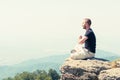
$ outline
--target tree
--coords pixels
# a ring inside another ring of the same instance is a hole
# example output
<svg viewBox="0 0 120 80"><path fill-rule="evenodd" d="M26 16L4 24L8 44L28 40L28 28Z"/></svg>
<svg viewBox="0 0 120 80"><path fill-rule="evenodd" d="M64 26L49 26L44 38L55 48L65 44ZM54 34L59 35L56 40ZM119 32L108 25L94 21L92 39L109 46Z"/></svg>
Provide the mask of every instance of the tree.
<svg viewBox="0 0 120 80"><path fill-rule="evenodd" d="M13 80L13 78L9 77L5 79L2 80Z"/></svg>
<svg viewBox="0 0 120 80"><path fill-rule="evenodd" d="M50 69L48 73L44 70L37 70L33 72L23 72L15 75L13 78L9 77L5 79L2 80L58 80L59 79L59 75L55 70L51 69Z"/></svg>
<svg viewBox="0 0 120 80"><path fill-rule="evenodd" d="M48 76L49 75L50 75L52 79L53 80L58 80L60 77L56 70L50 69L49 70Z"/></svg>

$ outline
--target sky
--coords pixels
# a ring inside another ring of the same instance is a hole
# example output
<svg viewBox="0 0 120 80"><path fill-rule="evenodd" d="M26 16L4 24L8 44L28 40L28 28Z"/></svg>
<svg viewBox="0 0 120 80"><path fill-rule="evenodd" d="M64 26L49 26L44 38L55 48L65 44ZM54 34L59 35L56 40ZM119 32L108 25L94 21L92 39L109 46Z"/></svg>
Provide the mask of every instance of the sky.
<svg viewBox="0 0 120 80"><path fill-rule="evenodd" d="M56 55L61 54L65 54L69 53L72 48L77 44L77 40L79 36L80 35L84 35L84 31L81 26L81 25L83 18L89 18L93 21L91 27L94 31L96 35L97 41L97 49L100 49L106 51L112 52L118 54L120 54L120 32L119 34L120 26L120 21L119 23L120 15L120 0L0 0L0 65L4 65L18 63L25 60L39 58L45 56Z"/></svg>

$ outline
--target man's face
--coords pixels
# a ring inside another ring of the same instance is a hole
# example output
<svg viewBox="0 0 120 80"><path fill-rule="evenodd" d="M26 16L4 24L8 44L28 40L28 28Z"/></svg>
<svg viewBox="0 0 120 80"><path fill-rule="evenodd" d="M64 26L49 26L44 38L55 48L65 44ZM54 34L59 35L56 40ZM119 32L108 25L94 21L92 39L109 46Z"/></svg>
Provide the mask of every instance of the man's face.
<svg viewBox="0 0 120 80"><path fill-rule="evenodd" d="M84 21L83 19L82 24L83 29L86 29L87 24L85 19Z"/></svg>

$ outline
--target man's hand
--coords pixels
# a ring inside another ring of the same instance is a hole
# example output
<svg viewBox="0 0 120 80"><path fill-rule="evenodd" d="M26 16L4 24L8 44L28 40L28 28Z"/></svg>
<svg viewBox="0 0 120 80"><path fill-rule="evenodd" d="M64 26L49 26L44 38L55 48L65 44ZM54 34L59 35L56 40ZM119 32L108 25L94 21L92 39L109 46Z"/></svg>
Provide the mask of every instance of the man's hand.
<svg viewBox="0 0 120 80"><path fill-rule="evenodd" d="M85 41L89 38L85 36L82 36L82 38L79 38L78 43L82 45L83 43L84 45Z"/></svg>
<svg viewBox="0 0 120 80"><path fill-rule="evenodd" d="M82 39L82 36L80 34L79 39Z"/></svg>

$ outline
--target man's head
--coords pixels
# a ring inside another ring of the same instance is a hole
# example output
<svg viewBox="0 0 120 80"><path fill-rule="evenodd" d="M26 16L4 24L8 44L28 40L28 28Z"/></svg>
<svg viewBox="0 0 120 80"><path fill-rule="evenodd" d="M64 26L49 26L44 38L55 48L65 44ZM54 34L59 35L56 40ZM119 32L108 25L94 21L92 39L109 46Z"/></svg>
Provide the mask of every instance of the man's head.
<svg viewBox="0 0 120 80"><path fill-rule="evenodd" d="M84 18L86 19L83 19L82 25L83 29L87 29L90 28L91 23L92 23L90 19L88 18Z"/></svg>

